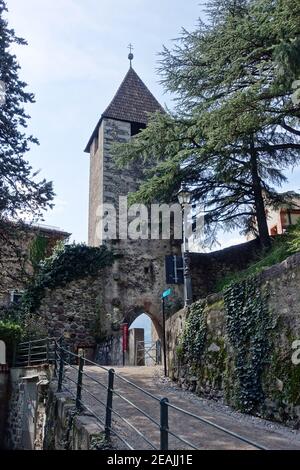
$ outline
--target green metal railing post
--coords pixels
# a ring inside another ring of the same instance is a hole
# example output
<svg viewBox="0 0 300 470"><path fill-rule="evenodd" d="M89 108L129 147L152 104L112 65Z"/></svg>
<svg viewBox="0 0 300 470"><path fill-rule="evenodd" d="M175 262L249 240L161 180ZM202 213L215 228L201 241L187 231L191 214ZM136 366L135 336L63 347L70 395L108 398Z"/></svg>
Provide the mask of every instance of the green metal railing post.
<svg viewBox="0 0 300 470"><path fill-rule="evenodd" d="M64 369L64 352L60 347L60 361L59 366L58 381L58 385L57 392L61 392L62 390L63 375Z"/></svg>
<svg viewBox="0 0 300 470"><path fill-rule="evenodd" d="M84 358L81 356L79 359L78 377L77 382L76 402L76 408L77 410L81 410L82 408L81 400L82 396L82 386L83 372L84 362Z"/></svg>
<svg viewBox="0 0 300 470"><path fill-rule="evenodd" d="M169 400L166 398L164 398L160 400L160 450L168 450L168 432L169 428L168 423L168 404Z"/></svg>
<svg viewBox="0 0 300 470"><path fill-rule="evenodd" d="M112 418L113 395L114 379L114 373L115 373L114 369L110 369L108 372L108 381L107 400L106 409L105 430L105 437L107 441L110 439L111 432Z"/></svg>

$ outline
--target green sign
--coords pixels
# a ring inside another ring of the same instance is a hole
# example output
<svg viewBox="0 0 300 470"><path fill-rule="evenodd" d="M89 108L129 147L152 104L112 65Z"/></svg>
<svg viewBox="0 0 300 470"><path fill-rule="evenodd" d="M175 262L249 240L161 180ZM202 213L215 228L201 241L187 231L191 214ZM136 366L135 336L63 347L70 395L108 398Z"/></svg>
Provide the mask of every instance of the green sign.
<svg viewBox="0 0 300 470"><path fill-rule="evenodd" d="M162 298L164 298L168 297L171 293L171 289L169 287L169 289L164 291L162 295Z"/></svg>

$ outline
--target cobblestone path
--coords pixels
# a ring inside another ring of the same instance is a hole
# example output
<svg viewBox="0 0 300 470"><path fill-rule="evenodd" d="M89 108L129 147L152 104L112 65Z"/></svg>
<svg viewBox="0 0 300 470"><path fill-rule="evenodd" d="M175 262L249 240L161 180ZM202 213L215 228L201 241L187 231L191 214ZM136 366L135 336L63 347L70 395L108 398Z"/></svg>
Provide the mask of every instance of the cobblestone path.
<svg viewBox="0 0 300 470"><path fill-rule="evenodd" d="M116 373L146 390L159 399L167 397L172 404L186 410L245 437L269 449L300 449L300 432L261 419L236 412L224 405L197 397L193 394L179 389L169 381L162 378L161 367L115 367ZM155 448L159 449L160 434L158 426L139 412L132 406L115 394L113 400L113 409L128 422L124 422L118 415L113 414L113 429L133 448L138 450ZM199 449L249 449L253 447L206 424L199 422L190 416L186 416L170 408L169 413L169 428L171 432L190 442ZM104 406L93 398L90 393L106 404L106 389L93 381L91 376L106 386L107 382L107 372L95 366L85 366L85 371L90 377L84 376L83 385L88 391L83 391L82 400L100 419L104 420L105 412ZM153 420L159 423L160 415L159 401L144 394L119 378L115 377L115 391L121 395L148 414ZM192 449L171 435L169 435L169 448L177 450ZM114 436L113 441L114 447L121 449L129 448L119 439ZM76 380L76 370L67 368L66 378ZM136 427L146 438L150 444L131 428L130 424ZM65 380L65 384L74 390L75 385L71 381Z"/></svg>

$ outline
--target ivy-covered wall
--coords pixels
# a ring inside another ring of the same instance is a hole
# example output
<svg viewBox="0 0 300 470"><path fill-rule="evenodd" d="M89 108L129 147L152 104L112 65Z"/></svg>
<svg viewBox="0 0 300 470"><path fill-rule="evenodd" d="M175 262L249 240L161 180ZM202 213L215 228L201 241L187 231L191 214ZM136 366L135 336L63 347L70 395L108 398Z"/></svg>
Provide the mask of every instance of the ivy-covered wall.
<svg viewBox="0 0 300 470"><path fill-rule="evenodd" d="M5 232L0 240L2 257L1 262L0 295L0 317L5 315L5 308L10 304L12 291L24 290L37 268L38 263L45 257L51 256L57 243L67 240L70 234L62 231L41 226L35 226L24 224L7 223L5 227Z"/></svg>
<svg viewBox="0 0 300 470"><path fill-rule="evenodd" d="M59 245L52 255L39 263L38 270L34 278L25 291L19 305L15 307L15 315L21 320L27 337L31 338L36 336L41 337L48 335L58 337L63 335L70 343L75 351L78 347L93 348L96 342L107 333L109 321L103 304L104 300L105 283L108 276L107 270L113 265L114 259L113 253L104 247L89 247L83 244Z"/></svg>
<svg viewBox="0 0 300 470"><path fill-rule="evenodd" d="M296 340L300 340L300 254L296 254L279 264L267 269L259 275L232 285L223 293L210 296L193 304L188 311L181 310L168 320L169 363L171 376L183 386L203 396L220 399L239 410L284 423L300 429L300 365L294 364L292 360Z"/></svg>

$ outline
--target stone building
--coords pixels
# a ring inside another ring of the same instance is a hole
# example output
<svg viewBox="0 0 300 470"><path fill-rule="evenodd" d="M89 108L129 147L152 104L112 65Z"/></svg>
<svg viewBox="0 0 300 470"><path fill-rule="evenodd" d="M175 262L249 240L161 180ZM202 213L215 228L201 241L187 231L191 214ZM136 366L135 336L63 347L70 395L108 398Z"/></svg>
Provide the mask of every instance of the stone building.
<svg viewBox="0 0 300 470"><path fill-rule="evenodd" d="M37 225L6 223L4 229L2 224L0 231L1 254L0 301L0 306L7 306L18 301L28 280L33 273L33 257L34 259L33 249L36 242L39 246L39 255L43 257L50 256L57 242L67 240L70 234L57 228L44 225Z"/></svg>
<svg viewBox="0 0 300 470"><path fill-rule="evenodd" d="M269 234L271 236L281 235L285 233L288 228L289 227L296 224L300 218L300 195L294 191L286 191L288 192L281 193L280 196L283 202L279 203L275 205L271 205L265 196L265 209ZM252 240L256 237L252 230L246 236L247 240ZM253 224L257 232L257 222L255 218L253 218Z"/></svg>
<svg viewBox="0 0 300 470"><path fill-rule="evenodd" d="M275 208L271 207L267 207L267 221L269 230L269 234L273 236L277 235L282 234L286 231L288 227L295 224L299 221L300 217L300 195L290 190L289 192L282 194L286 202L281 204Z"/></svg>

